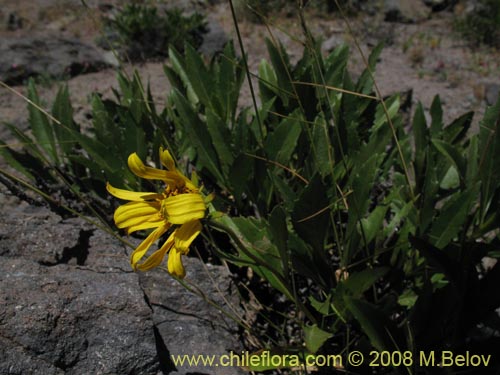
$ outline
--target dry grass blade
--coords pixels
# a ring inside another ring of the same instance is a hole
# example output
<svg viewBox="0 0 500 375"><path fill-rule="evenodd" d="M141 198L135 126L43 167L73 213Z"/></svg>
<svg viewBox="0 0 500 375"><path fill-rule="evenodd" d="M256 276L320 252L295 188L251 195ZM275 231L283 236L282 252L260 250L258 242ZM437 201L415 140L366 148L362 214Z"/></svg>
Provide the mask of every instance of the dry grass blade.
<svg viewBox="0 0 500 375"><path fill-rule="evenodd" d="M264 135L263 124L260 117L257 104L256 97L251 78L250 70L248 66L245 50L243 43L236 16L236 14L232 0L229 0L230 7L233 20L237 35L238 41L240 48L247 78L250 90L256 118L259 125L260 137L259 143L261 143Z"/></svg>
<svg viewBox="0 0 500 375"><path fill-rule="evenodd" d="M294 176L298 178L307 185L309 181L295 171L288 167L282 164L272 160L270 160L266 158L251 154L244 152L244 154L250 157L267 162L268 163L275 165L289 172Z"/></svg>
<svg viewBox="0 0 500 375"><path fill-rule="evenodd" d="M347 209L347 204L346 197L352 193L352 191L350 191L344 194L341 192L343 197L325 207L306 217L301 219L297 220L297 223L299 223L307 221L325 212L335 205L341 201L343 201L343 202ZM340 188L337 184L337 189L340 190Z"/></svg>
<svg viewBox="0 0 500 375"><path fill-rule="evenodd" d="M335 91L347 94L356 96L370 99L379 101L379 98L374 96L364 94L339 88L327 85L319 84L311 82L294 81L291 83L295 84L311 86L317 87L324 88L328 90Z"/></svg>
<svg viewBox="0 0 500 375"><path fill-rule="evenodd" d="M15 95L20 97L30 105L32 106L41 112L48 118L58 125L69 130L69 128L63 124L62 123L43 108L38 105L32 101L27 97L18 91L14 89L2 81L0 81L0 86L3 87Z"/></svg>

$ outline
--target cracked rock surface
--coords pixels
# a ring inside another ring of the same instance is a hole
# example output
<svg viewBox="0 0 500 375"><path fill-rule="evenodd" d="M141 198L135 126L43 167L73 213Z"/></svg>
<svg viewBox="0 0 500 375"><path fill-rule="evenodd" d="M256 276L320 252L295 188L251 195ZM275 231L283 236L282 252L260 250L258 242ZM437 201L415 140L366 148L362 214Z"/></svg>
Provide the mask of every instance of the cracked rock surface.
<svg viewBox="0 0 500 375"><path fill-rule="evenodd" d="M216 371L216 367L175 367L169 354L224 354L231 350L240 351L236 333L238 326L200 298L190 293L161 270L143 274L132 273L128 260L129 250L112 236L99 230L80 219L64 220L44 208L20 205L6 210L0 218L0 332L0 374L238 374L238 369L229 367L230 372ZM219 304L238 303L229 295L230 285L228 275L220 267L201 264L197 259L187 259L188 278Z"/></svg>

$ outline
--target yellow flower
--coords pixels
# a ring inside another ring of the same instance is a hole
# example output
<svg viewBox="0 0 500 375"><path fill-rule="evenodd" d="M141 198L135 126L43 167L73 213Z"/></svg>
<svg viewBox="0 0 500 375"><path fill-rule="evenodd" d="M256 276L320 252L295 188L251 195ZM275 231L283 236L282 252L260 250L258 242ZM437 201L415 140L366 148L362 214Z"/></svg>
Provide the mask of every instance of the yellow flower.
<svg viewBox="0 0 500 375"><path fill-rule="evenodd" d="M165 189L162 193L148 192L135 192L116 188L107 183L107 191L117 198L131 201L115 209L114 220L118 228L126 230L127 234L140 230L155 228L147 237L134 251L131 256L131 265L134 270L148 270L161 264L161 263L168 252L168 269L171 274L181 278L185 277L185 270L182 262L181 255L186 255L192 242L198 235L202 228L200 220L205 216L206 207L203 197L196 186L176 168L174 160L168 151L160 148L160 160L166 170L145 166L136 153L131 154L128 159L128 166L133 173L141 178L161 180L165 183ZM172 231L166 242L156 251L147 257L145 261L139 263L146 254L151 245L170 229Z"/></svg>

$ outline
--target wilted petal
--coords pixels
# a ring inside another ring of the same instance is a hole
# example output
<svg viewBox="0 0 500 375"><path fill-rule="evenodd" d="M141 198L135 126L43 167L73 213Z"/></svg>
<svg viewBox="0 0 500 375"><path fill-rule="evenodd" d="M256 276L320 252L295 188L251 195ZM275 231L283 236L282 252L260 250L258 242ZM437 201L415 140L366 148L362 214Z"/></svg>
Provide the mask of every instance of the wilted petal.
<svg viewBox="0 0 500 375"><path fill-rule="evenodd" d="M175 231L175 247L179 252L183 254L187 254L189 247L193 241L199 234L202 228L201 222L198 220L194 220L184 224Z"/></svg>
<svg viewBox="0 0 500 375"><path fill-rule="evenodd" d="M168 256L168 269L169 273L180 278L184 278L186 273L182 262L181 253L174 248L170 251L170 252Z"/></svg>

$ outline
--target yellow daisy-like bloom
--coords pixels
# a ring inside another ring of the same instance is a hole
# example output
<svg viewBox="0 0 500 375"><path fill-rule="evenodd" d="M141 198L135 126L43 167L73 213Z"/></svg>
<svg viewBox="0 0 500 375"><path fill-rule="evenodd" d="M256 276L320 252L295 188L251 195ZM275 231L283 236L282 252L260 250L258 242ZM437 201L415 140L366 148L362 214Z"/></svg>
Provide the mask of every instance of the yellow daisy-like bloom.
<svg viewBox="0 0 500 375"><path fill-rule="evenodd" d="M202 228L200 220L205 216L206 207L203 197L196 186L176 168L174 160L169 152L160 148L160 160L166 170L145 166L136 153L131 154L128 159L128 165L131 171L139 177L147 179L161 180L167 185L162 193L148 192L135 192L116 188L107 183L107 191L117 198L131 201L115 209L114 220L118 228L126 230L127 234L140 230L156 228L147 237L134 251L131 256L131 265L134 270L148 270L161 264L161 263L168 252L168 272L180 278L185 277L185 270L182 262L181 255L186 255L192 242L198 235ZM173 230L167 240L161 247L146 258L143 262L139 263L146 254L151 245L171 228Z"/></svg>

